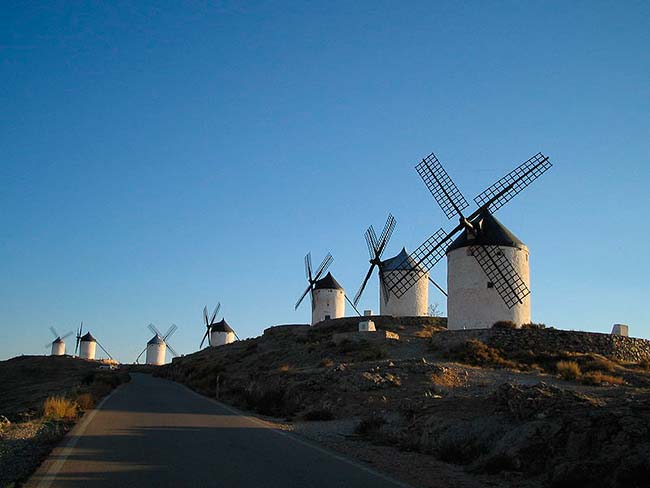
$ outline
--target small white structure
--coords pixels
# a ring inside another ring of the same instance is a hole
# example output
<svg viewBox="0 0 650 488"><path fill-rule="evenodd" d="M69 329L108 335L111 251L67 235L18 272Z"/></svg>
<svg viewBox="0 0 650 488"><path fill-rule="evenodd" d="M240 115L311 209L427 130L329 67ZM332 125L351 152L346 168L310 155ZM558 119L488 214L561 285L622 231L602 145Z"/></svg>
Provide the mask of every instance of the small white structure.
<svg viewBox="0 0 650 488"><path fill-rule="evenodd" d="M364 310L364 317L368 317L367 319L358 323L358 332L372 332L376 331L374 321L368 318L372 316L372 310Z"/></svg>
<svg viewBox="0 0 650 488"><path fill-rule="evenodd" d="M335 279L329 271L325 277L315 282L312 293L312 325L325 320L340 318L345 316L345 292L341 285Z"/></svg>
<svg viewBox="0 0 650 488"><path fill-rule="evenodd" d="M165 342L162 337L156 333L152 339L147 342L146 351L146 364L151 365L164 365L165 363L166 353L167 347Z"/></svg>
<svg viewBox="0 0 650 488"><path fill-rule="evenodd" d="M629 336L629 326L625 324L614 324L612 330L611 334L614 335L625 336L625 337Z"/></svg>
<svg viewBox="0 0 650 488"><path fill-rule="evenodd" d="M396 275L394 279L389 280L389 282L397 282L402 276L410 274L414 275L416 279L421 272L416 271L417 267L417 263L410 257L403 247L401 252L394 257L383 261L380 265L380 288L379 292L380 306L380 315L385 315L401 317L410 316L428 316L428 296L429 286L428 273L422 274L421 278L399 298L389 289L387 294L382 276L389 276Z"/></svg>
<svg viewBox="0 0 650 488"><path fill-rule="evenodd" d="M448 317L447 325L449 330L490 328L496 321L511 321L519 326L531 322L530 294L521 303L517 303L511 309L507 306L490 281L473 255L471 246L480 245L493 247L505 256L525 283L530 289L529 256L528 248L489 212L485 210L471 222L476 230L476 236L471 236L466 229L446 250L448 266L448 299L447 303Z"/></svg>
<svg viewBox="0 0 650 488"><path fill-rule="evenodd" d="M59 337L58 337L52 342L51 347L51 355L54 356L60 356L65 355L65 342Z"/></svg>
<svg viewBox="0 0 650 488"><path fill-rule="evenodd" d="M90 334L92 333L88 332L83 336L81 337L80 341L79 358L94 360L96 353L96 347L97 343L95 338Z"/></svg>
<svg viewBox="0 0 650 488"><path fill-rule="evenodd" d="M211 325L210 326L210 339L209 344L213 347L222 346L231 343L235 341L235 335L234 331L224 319Z"/></svg>

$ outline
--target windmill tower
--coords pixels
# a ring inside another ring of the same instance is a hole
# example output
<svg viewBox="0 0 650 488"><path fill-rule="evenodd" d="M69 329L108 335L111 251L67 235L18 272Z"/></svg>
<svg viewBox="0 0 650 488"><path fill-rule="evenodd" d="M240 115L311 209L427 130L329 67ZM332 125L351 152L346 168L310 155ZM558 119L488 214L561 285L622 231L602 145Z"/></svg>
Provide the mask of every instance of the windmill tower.
<svg viewBox="0 0 650 488"><path fill-rule="evenodd" d="M179 355L176 352L171 346L168 341L171 336L176 331L178 327L173 323L164 335L151 323L147 326L154 335L147 343L145 349L140 353L136 359L136 364L142 355L146 352L146 357L145 362L149 365L161 365L165 364L166 358L166 352L169 348L170 353L175 357Z"/></svg>
<svg viewBox="0 0 650 488"><path fill-rule="evenodd" d="M233 330L225 320L223 317L222 320L218 322L212 324L210 328L210 344L212 347L216 347L224 345L229 344L235 341L236 335L235 331Z"/></svg>
<svg viewBox="0 0 650 488"><path fill-rule="evenodd" d="M75 354L79 353L79 358L93 360L95 359L97 346L111 359L113 359L106 349L94 338L90 332L88 332L84 335L82 335L83 329L83 321L81 324L77 332L76 339Z"/></svg>
<svg viewBox="0 0 650 488"><path fill-rule="evenodd" d="M74 333L71 331L62 336L60 336L54 327L48 327L55 338L52 342L45 345L46 348L51 348L51 356L60 356L65 355L65 344L64 340L68 337Z"/></svg>
<svg viewBox="0 0 650 488"><path fill-rule="evenodd" d="M540 152L508 174L473 199L479 208L466 218L462 212L469 205L433 153L415 167L436 201L448 218L459 217L459 223L449 234L440 228L409 256L413 264L403 264L416 272L412 275L386 279L386 284L399 298L416 283L415 277L430 270L445 254L448 260L448 329L490 328L496 321L511 321L518 325L530 322L530 292L529 255L528 248L491 214L504 205L552 166L548 158Z"/></svg>
<svg viewBox="0 0 650 488"><path fill-rule="evenodd" d="M358 305L366 285L372 274L375 267L379 269L379 289L380 315L403 316L426 316L428 312L428 286L429 280L442 290L434 281L430 279L428 273L422 273L404 249L395 257L382 261L381 257L387 246L396 224L395 218L389 214L383 230L378 240L372 224L364 234L370 257L370 267L362 283L353 300L354 306ZM391 276L391 280L396 280L407 274L411 274L415 284L398 298L385 284L386 276Z"/></svg>
<svg viewBox="0 0 650 488"><path fill-rule="evenodd" d="M314 274L312 270L311 256L309 252L305 257L305 273L309 284L304 292L295 305L296 310L308 293L311 295L312 313L312 325L325 320L340 318L345 316L345 302L347 298L343 288L329 272L324 278L320 278L333 261L332 255L328 253Z"/></svg>
<svg viewBox="0 0 650 488"><path fill-rule="evenodd" d="M203 311L203 316L206 327L206 331L200 345L200 350L202 347L207 337L209 346L215 347L231 343L235 341L235 338L238 338L235 332L223 318L220 322L215 322L216 318L221 306L219 302L215 308L209 319L208 316L207 305Z"/></svg>

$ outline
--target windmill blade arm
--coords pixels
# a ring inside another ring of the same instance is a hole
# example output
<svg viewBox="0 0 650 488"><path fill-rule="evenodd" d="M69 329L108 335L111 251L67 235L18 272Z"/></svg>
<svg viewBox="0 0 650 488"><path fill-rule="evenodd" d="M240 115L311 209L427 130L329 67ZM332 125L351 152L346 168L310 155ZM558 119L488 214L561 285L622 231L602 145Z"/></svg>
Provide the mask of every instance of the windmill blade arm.
<svg viewBox="0 0 650 488"><path fill-rule="evenodd" d="M444 297L448 297L448 293L435 281L429 276L428 278L431 283L443 294L446 296Z"/></svg>
<svg viewBox="0 0 650 488"><path fill-rule="evenodd" d="M166 334L163 336L163 340L166 340L172 336L178 328L178 326L177 325L172 323Z"/></svg>
<svg viewBox="0 0 650 488"><path fill-rule="evenodd" d="M205 305L203 311L203 316L206 326L209 325L210 325L208 318L208 312L207 305Z"/></svg>
<svg viewBox="0 0 650 488"><path fill-rule="evenodd" d="M70 331L68 332L62 336L61 337L62 340L64 340L69 337L73 334L73 331Z"/></svg>
<svg viewBox="0 0 650 488"><path fill-rule="evenodd" d="M354 303L345 295L345 298L349 304L350 304L357 314L358 316L362 316L362 315L356 307Z"/></svg>
<svg viewBox="0 0 650 488"><path fill-rule="evenodd" d="M472 253L479 264L490 281L507 306L511 309L518 303L523 303L523 301L530 293L529 289L510 261L497 246L484 246L480 245L470 247Z"/></svg>
<svg viewBox="0 0 650 488"><path fill-rule="evenodd" d="M313 275L313 280L318 280L323 273L327 270L333 261L333 256L329 253L328 253L321 263L314 276Z"/></svg>
<svg viewBox="0 0 650 488"><path fill-rule="evenodd" d="M397 222L393 215L389 213L384 229L380 238L379 244L379 248L378 257L381 257L391 237Z"/></svg>
<svg viewBox="0 0 650 488"><path fill-rule="evenodd" d="M113 358L110 354L100 343L96 341L97 345L103 350L110 359L114 359Z"/></svg>
<svg viewBox="0 0 650 488"><path fill-rule="evenodd" d="M396 297L400 298L414 285L421 279L426 276L430 269L445 255L447 247L451 244L454 235L462 226L457 226L451 233L445 233L442 228L431 236L410 255L412 262L411 266L408 263L409 256L405 257L397 266L399 268L408 268L400 273L386 273L384 276L385 284Z"/></svg>
<svg viewBox="0 0 650 488"><path fill-rule="evenodd" d="M200 344L199 350L200 348L201 350L205 341L208 336L209 332L209 328L204 335Z"/></svg>
<svg viewBox="0 0 650 488"><path fill-rule="evenodd" d="M450 219L456 216L462 216L461 211L468 207L468 203L462 194L441 164L433 152L416 166L416 170L434 198L445 214Z"/></svg>
<svg viewBox="0 0 650 488"><path fill-rule="evenodd" d="M219 301L216 305L210 320L210 324L213 324L219 311L221 307L221 305Z"/></svg>
<svg viewBox="0 0 650 488"><path fill-rule="evenodd" d="M59 335L55 328L51 326L50 325L49 329L55 338L58 338L59 336Z"/></svg>
<svg viewBox="0 0 650 488"><path fill-rule="evenodd" d="M167 348L173 355L175 357L179 356L179 355L170 344L166 343Z"/></svg>
<svg viewBox="0 0 650 488"><path fill-rule="evenodd" d="M157 335L161 337L163 336L159 330L157 329L153 323L149 323L147 327L151 330L150 331Z"/></svg>
<svg viewBox="0 0 650 488"><path fill-rule="evenodd" d="M311 282L312 280L312 270L311 253L307 253L307 254L304 259L305 265L305 273L307 280Z"/></svg>
<svg viewBox="0 0 650 488"><path fill-rule="evenodd" d="M371 232L374 232L372 226L368 228L364 234L364 238L365 238L370 258L373 259L376 257L377 249L373 243L372 239Z"/></svg>
<svg viewBox="0 0 650 488"><path fill-rule="evenodd" d="M475 203L480 207L486 206L490 212L495 212L528 186L536 179L553 166L548 158L540 152L519 166L478 195L474 199Z"/></svg>
<svg viewBox="0 0 650 488"><path fill-rule="evenodd" d="M294 310L298 310L297 309L305 297L311 290L311 284L310 284L302 295L297 302L294 308Z"/></svg>
<svg viewBox="0 0 650 488"><path fill-rule="evenodd" d="M360 287L354 297L353 301L353 305L356 306L358 303L361 297L366 285L372 274L375 264L371 264L371 265Z"/></svg>
<svg viewBox="0 0 650 488"><path fill-rule="evenodd" d="M140 358L145 352L147 348L145 347L142 351L137 357L135 361L135 363L139 363L138 362Z"/></svg>

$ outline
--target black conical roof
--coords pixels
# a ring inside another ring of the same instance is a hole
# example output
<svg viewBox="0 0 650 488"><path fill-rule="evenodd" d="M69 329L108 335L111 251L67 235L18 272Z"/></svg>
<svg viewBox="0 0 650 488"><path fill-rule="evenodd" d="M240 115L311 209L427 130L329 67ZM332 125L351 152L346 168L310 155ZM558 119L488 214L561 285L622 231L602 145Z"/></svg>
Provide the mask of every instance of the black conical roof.
<svg viewBox="0 0 650 488"><path fill-rule="evenodd" d="M53 344L64 343L64 341L60 338L62 337L57 337L53 342Z"/></svg>
<svg viewBox="0 0 650 488"><path fill-rule="evenodd" d="M210 326L210 330L214 332L234 332L234 331L225 320L226 319L222 319L222 320L211 325Z"/></svg>
<svg viewBox="0 0 650 488"><path fill-rule="evenodd" d="M464 230L452 243L447 249L447 253L453 250L474 245L489 245L522 248L526 245L510 231L489 212L486 209L470 222L477 230L477 234L475 238L471 239L468 238L467 230Z"/></svg>
<svg viewBox="0 0 650 488"><path fill-rule="evenodd" d="M418 266L416 262L410 256L407 252L405 248L403 247L399 254L393 257L385 260L381 262L381 268L382 272L401 270L410 271L416 269Z"/></svg>
<svg viewBox="0 0 650 488"><path fill-rule="evenodd" d="M90 332L88 332L83 336L80 338L81 342L96 342L96 339L92 336Z"/></svg>
<svg viewBox="0 0 650 488"><path fill-rule="evenodd" d="M316 281L314 285L314 289L338 289L343 290L343 288L334 278L329 271L325 277L321 279Z"/></svg>
<svg viewBox="0 0 650 488"><path fill-rule="evenodd" d="M159 344L163 344L165 343L163 339L157 334L152 338L152 339L147 342L147 345Z"/></svg>

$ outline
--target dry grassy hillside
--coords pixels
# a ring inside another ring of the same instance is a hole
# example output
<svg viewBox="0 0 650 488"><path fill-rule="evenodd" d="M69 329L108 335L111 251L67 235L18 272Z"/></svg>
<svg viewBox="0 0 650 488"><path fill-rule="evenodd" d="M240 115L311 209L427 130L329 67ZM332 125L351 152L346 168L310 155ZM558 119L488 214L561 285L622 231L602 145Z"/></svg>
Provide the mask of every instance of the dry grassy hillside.
<svg viewBox="0 0 650 488"><path fill-rule="evenodd" d="M200 392L236 406L288 421L297 430L309 431L306 425L318 423L320 429L342 429L332 447L345 451L363 445L382 445L393 452L383 468L421 486L540 486L645 487L650 476L650 406L649 379L645 364L625 364L588 352L530 351L514 356L474 340L446 350L439 348L436 334L453 334L442 327L444 320L425 318L397 324L393 318L378 318L377 328L398 333L401 340L356 340L335 335L356 330L357 319L335 320L313 327L271 328L261 337L202 351L177 359L157 373L185 383ZM417 452L421 458L417 465L425 465L428 458L437 461L435 478L429 473L397 466L401 454ZM355 432L344 432L343 425L355 424Z"/></svg>

